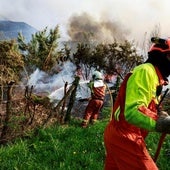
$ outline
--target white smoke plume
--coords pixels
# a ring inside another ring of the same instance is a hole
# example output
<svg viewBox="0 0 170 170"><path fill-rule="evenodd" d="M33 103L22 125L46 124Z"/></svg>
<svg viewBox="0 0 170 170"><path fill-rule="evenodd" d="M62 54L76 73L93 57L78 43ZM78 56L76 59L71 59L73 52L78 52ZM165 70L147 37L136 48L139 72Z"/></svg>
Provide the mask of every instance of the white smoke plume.
<svg viewBox="0 0 170 170"><path fill-rule="evenodd" d="M65 83L68 82L68 84L72 83L72 82L74 79L74 75L76 67L75 67L73 63L69 62L65 62L62 67L60 72L59 73L52 76L51 76L46 73L42 71L37 68L34 73L30 75L30 79L28 81L28 85L29 87L33 86L34 91L38 93L41 92L46 92L50 94L53 91L64 86Z"/></svg>
<svg viewBox="0 0 170 170"><path fill-rule="evenodd" d="M67 81L68 84L67 89L71 86L74 79L76 67L74 64L68 61L69 62L64 63L62 67L61 66L61 70L59 73L52 76L51 76L46 73L42 71L37 68L34 73L30 75L30 78L27 83L29 87L33 87L33 92L37 93L35 94L45 95L49 97L51 102L56 103L63 98L64 94L64 86ZM76 96L78 98L87 98L90 96L90 92L87 86L87 84L89 81L80 80L80 84L78 87L78 88Z"/></svg>

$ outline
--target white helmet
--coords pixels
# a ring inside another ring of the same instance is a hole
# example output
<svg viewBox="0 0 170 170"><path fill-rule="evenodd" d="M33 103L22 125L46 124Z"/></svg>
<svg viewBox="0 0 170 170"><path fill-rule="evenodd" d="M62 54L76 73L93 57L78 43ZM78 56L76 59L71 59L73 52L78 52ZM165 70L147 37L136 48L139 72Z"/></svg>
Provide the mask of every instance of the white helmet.
<svg viewBox="0 0 170 170"><path fill-rule="evenodd" d="M93 80L102 80L103 78L103 77L102 73L98 71L94 71L92 75Z"/></svg>

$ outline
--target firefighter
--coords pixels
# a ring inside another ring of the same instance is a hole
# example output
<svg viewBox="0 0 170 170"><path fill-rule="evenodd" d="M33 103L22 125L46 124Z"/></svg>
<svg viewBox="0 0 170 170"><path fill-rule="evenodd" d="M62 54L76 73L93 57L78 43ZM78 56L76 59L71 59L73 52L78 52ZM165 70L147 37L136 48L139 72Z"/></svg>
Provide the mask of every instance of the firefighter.
<svg viewBox="0 0 170 170"><path fill-rule="evenodd" d="M148 53L148 59L144 63L140 65L135 67L125 78L120 87L118 95L113 107L113 111L112 120L108 124L105 129L104 134L104 140L106 151L106 156L104 168L106 170L125 170L123 169L132 170L158 170L157 166L150 155L146 147L145 139L149 132L153 132L170 133L170 117L167 112L157 108L159 104L161 97L162 91L161 93L162 87L168 85L168 79L167 79L170 74L170 38L165 39L157 38L152 38L152 45Z"/></svg>
<svg viewBox="0 0 170 170"><path fill-rule="evenodd" d="M91 97L87 106L85 110L85 113L81 125L83 128L87 127L89 122L94 123L97 121L99 115L99 111L100 111L103 105L105 95L106 85L104 84L103 77L102 73L98 71L94 71L92 75L92 80L89 82L88 87L90 88L91 92Z"/></svg>

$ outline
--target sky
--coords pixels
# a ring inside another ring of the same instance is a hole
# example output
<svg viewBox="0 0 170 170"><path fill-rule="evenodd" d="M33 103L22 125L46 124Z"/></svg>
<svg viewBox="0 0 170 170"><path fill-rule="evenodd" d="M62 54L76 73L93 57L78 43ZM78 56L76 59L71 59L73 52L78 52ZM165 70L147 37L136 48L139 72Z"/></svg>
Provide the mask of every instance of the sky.
<svg viewBox="0 0 170 170"><path fill-rule="evenodd" d="M66 39L73 34L75 30L77 31L83 28L80 26L70 26L72 21L74 20L74 23L83 24L85 30L85 24L91 23L90 28L101 29L97 36L104 37L108 33L113 31L117 32L118 36L122 35L123 36L133 39L138 42L142 44L147 36L148 36L157 28L159 28L162 37L166 37L170 36L170 31L169 27L170 21L170 1L168 0L104 0L14 0L0 0L0 20L9 20L21 22L25 22L39 30L43 30L45 27L52 28L59 25L60 34L61 38ZM108 23L113 25L108 29ZM108 36L112 37L113 33ZM78 19L76 23L74 19L76 19ZM74 34L74 39L76 36Z"/></svg>

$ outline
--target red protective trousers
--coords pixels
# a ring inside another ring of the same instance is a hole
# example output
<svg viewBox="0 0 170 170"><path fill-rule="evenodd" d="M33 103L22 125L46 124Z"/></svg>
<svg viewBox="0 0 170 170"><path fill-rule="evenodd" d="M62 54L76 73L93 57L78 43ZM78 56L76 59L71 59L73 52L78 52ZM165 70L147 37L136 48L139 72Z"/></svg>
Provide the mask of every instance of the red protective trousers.
<svg viewBox="0 0 170 170"><path fill-rule="evenodd" d="M93 120L97 120L99 115L99 112L103 105L103 100L93 99L91 99L88 104L85 111L84 120L89 121L90 119Z"/></svg>
<svg viewBox="0 0 170 170"><path fill-rule="evenodd" d="M123 122L118 124L115 120L112 120L107 126L105 130L104 137L104 139L106 151L105 170L154 170L158 170L157 166L156 165L149 154L146 147L143 136L142 135L140 129L135 128L132 126Z"/></svg>

